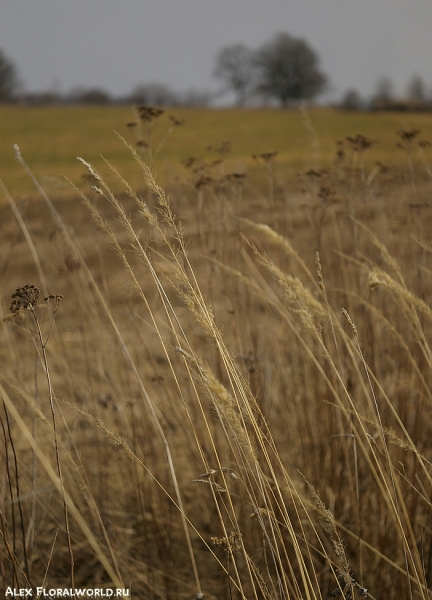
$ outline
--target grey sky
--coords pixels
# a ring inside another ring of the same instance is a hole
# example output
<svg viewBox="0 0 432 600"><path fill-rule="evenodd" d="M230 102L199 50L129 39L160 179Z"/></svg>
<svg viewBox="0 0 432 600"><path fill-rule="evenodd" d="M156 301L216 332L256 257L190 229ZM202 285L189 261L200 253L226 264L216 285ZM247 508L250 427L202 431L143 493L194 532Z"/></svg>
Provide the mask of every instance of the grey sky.
<svg viewBox="0 0 432 600"><path fill-rule="evenodd" d="M428 87L432 87L432 0L56 0L0 0L0 46L17 65L26 90L35 91L57 88L64 92L76 86L101 87L114 94L127 94L137 83L162 82L176 90L217 88L218 84L211 76L216 53L222 46L240 42L255 48L280 31L304 37L321 57L321 66L331 79L334 97L350 87L355 87L363 94L371 94L379 77L385 75L392 79L399 93L403 93L409 80L416 74L422 76Z"/></svg>

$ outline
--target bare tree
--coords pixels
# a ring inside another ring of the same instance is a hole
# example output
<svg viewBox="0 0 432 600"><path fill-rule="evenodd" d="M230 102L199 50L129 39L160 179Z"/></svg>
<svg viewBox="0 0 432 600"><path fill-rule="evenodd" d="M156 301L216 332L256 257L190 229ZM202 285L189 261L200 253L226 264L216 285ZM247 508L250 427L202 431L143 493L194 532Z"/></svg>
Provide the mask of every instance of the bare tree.
<svg viewBox="0 0 432 600"><path fill-rule="evenodd" d="M408 85L407 90L407 96L408 100L410 100L420 104L426 101L426 94L425 85L422 78L418 75L415 75L411 80Z"/></svg>
<svg viewBox="0 0 432 600"><path fill-rule="evenodd" d="M248 96L252 89L256 71L256 66L254 62L254 53L246 46L242 44L236 44L222 48L219 52L216 58L216 65L214 71L214 76L219 79L225 82L227 89L234 91L237 96L237 103L240 107L245 104Z"/></svg>
<svg viewBox="0 0 432 600"><path fill-rule="evenodd" d="M375 90L374 99L378 101L388 102L394 99L395 94L393 82L387 77L381 77L377 82Z"/></svg>
<svg viewBox="0 0 432 600"><path fill-rule="evenodd" d="M258 90L269 97L275 98L284 106L291 102L297 102L304 99L312 99L323 91L327 82L327 77L319 70L319 59L317 54L303 39L294 37L286 33L279 33L269 42L263 45L256 55L256 63L260 72L260 78Z"/></svg>
<svg viewBox="0 0 432 600"><path fill-rule="evenodd" d="M11 100L19 85L17 71L15 65L11 62L4 52L0 48L0 101Z"/></svg>
<svg viewBox="0 0 432 600"><path fill-rule="evenodd" d="M383 75L377 82L375 86L375 91L371 99L370 104L370 108L373 110L395 110L396 106L395 91L393 83L391 79Z"/></svg>
<svg viewBox="0 0 432 600"><path fill-rule="evenodd" d="M356 111L363 110L365 106L364 101L357 90L351 88L351 89L347 90L342 99L340 106L343 110L349 110Z"/></svg>

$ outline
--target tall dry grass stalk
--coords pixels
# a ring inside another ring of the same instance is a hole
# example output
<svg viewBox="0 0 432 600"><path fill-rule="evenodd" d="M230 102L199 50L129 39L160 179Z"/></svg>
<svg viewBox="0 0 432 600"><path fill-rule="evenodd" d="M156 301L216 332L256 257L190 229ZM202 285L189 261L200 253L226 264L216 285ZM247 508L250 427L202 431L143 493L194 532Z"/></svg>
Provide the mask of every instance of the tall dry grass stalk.
<svg viewBox="0 0 432 600"><path fill-rule="evenodd" d="M17 158L42 195L43 205L28 214L2 187L17 225L9 218L0 268L6 281L17 279L10 256L14 253L28 276L44 289L58 288L65 297L58 312L58 296L48 297L48 306L38 305L33 286L14 299L13 313L33 315L32 325L4 314L2 359L8 367L1 376L3 452L6 469L0 490L2 549L0 567L4 581L17 588L27 585L127 587L138 597L161 598L299 599L389 597L429 598L432 575L430 383L430 285L427 273L430 256L417 228L417 244L397 230L404 218L395 219L392 186L381 179L381 169L366 173L362 155L356 168L339 163L325 181L342 198L338 204L313 187L320 212L320 229L310 227L310 208L278 186L268 156L263 187L270 200L257 208L249 204L246 185L240 202L233 202L224 163L221 182L207 180L206 188L182 185L167 194L138 150L121 138L144 177L144 193L136 192L107 160L104 173L79 158L95 185L88 193L75 189L85 206L50 201L17 150ZM110 178L123 185L123 194L113 194ZM41 217L51 224L40 233L37 224ZM146 156L152 156L151 138L148 134ZM24 337L28 325L34 346ZM377 197L386 184L389 196ZM50 409L41 401L46 392Z"/></svg>

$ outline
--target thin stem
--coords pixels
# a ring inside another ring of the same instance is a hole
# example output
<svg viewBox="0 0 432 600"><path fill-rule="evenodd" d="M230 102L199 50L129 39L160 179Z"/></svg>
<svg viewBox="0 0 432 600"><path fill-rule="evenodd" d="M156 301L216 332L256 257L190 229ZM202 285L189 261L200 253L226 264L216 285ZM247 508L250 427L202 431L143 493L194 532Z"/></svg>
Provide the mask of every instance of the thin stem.
<svg viewBox="0 0 432 600"><path fill-rule="evenodd" d="M75 591L74 574L74 559L71 539L67 504L61 468L59 452L58 436L57 429L54 406L54 398L47 358L46 353L46 347L49 337L44 341L38 318L36 312L35 306L31 304L31 310L35 323L41 349L43 362L48 386L48 392L53 426L55 450L56 464L62 492L64 511L65 528L70 562L71 574L71 587L74 593ZM51 332L52 326L51 324L50 333Z"/></svg>

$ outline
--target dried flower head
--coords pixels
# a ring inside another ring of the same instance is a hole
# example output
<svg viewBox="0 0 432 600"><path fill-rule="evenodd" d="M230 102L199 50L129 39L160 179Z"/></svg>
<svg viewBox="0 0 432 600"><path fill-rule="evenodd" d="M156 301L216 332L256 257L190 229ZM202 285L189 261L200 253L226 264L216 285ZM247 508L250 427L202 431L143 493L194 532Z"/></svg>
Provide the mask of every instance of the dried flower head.
<svg viewBox="0 0 432 600"><path fill-rule="evenodd" d="M56 295L51 294L43 299L45 302L49 302L53 300L57 303L61 301L64 297L63 295L55 294Z"/></svg>
<svg viewBox="0 0 432 600"><path fill-rule="evenodd" d="M169 118L173 126L181 126L185 124L185 120L183 119L179 119L172 115L170 115Z"/></svg>
<svg viewBox="0 0 432 600"><path fill-rule="evenodd" d="M242 546L241 541L242 537L240 533L236 532L232 532L226 537L218 538L213 536L211 539L212 544L218 547L221 547L225 549L227 553L231 555L240 550Z"/></svg>
<svg viewBox="0 0 432 600"><path fill-rule="evenodd" d="M414 140L418 135L420 133L420 129L413 128L411 129L401 129L396 132L396 134L402 141L403 142L410 142Z"/></svg>
<svg viewBox="0 0 432 600"><path fill-rule="evenodd" d="M196 163L199 159L197 157L193 156L189 156L182 160L182 164L187 168L192 168Z"/></svg>
<svg viewBox="0 0 432 600"><path fill-rule="evenodd" d="M165 110L149 106L138 106L137 111L140 118L143 122L149 123L163 114Z"/></svg>
<svg viewBox="0 0 432 600"><path fill-rule="evenodd" d="M309 169L305 174L311 179L318 179L326 176L328 172L322 169Z"/></svg>
<svg viewBox="0 0 432 600"><path fill-rule="evenodd" d="M231 182L242 183L248 176L249 175L245 172L231 172L226 175L226 179Z"/></svg>
<svg viewBox="0 0 432 600"><path fill-rule="evenodd" d="M378 168L380 173L385 174L389 173L392 169L392 165L388 164L385 164L380 161L376 161L376 168Z"/></svg>
<svg viewBox="0 0 432 600"><path fill-rule="evenodd" d="M352 150L356 152L363 152L368 149L372 146L378 142L361 134L357 134L354 136L348 136L345 138Z"/></svg>
<svg viewBox="0 0 432 600"><path fill-rule="evenodd" d="M266 162L270 162L273 159L278 155L278 151L273 151L271 152L266 152L259 154L258 155L254 154L252 156L255 160L260 158Z"/></svg>
<svg viewBox="0 0 432 600"><path fill-rule="evenodd" d="M231 152L232 150L232 142L229 140L222 140L221 142L208 146L207 150L209 151L213 151L221 155L227 154Z"/></svg>
<svg viewBox="0 0 432 600"><path fill-rule="evenodd" d="M319 191L318 196L325 204L336 203L340 202L341 200L337 193L330 187L328 186L321 186Z"/></svg>
<svg viewBox="0 0 432 600"><path fill-rule="evenodd" d="M214 179L208 176L204 175L200 176L195 183L195 188L199 190L200 189L208 187L213 184L215 183Z"/></svg>
<svg viewBox="0 0 432 600"><path fill-rule="evenodd" d="M18 313L22 309L28 310L32 310L35 308L40 291L40 289L35 286L30 284L26 284L21 288L17 288L14 294L12 294L12 302L10 308L11 313L14 314Z"/></svg>

